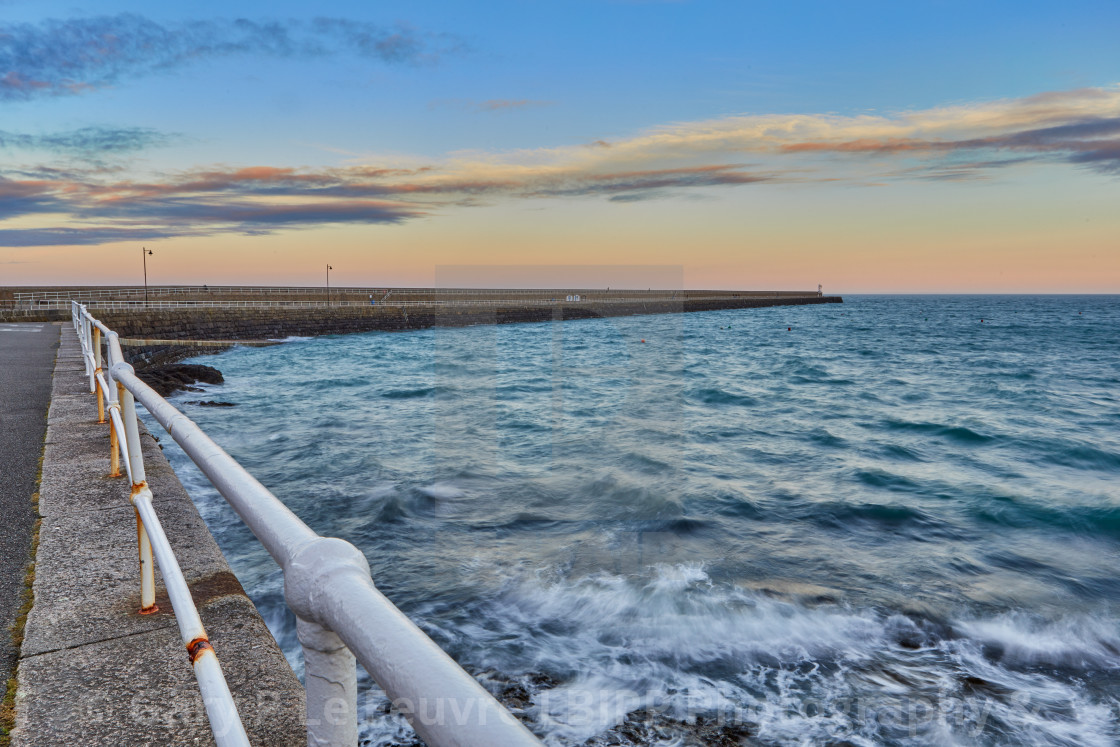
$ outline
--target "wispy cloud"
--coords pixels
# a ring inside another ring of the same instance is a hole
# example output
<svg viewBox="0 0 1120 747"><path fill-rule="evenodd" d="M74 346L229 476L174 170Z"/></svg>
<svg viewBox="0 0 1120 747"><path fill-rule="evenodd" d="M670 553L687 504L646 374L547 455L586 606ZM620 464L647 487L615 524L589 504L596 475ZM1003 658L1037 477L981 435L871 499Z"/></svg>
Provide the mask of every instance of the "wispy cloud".
<svg viewBox="0 0 1120 747"><path fill-rule="evenodd" d="M1067 164L1120 175L1120 87L1043 94L1027 98L883 115L775 115L726 118L658 127L631 137L580 145L499 152L457 152L435 161L371 158L341 167L313 169L266 165L244 168L220 165L140 178L114 168L25 168L0 175L0 219L25 218L19 229L0 230L0 244L98 243L130 237L257 233L330 224L391 224L424 218L438 212L507 200L596 198L618 203L718 194L717 190L785 183L880 184L910 180L975 181L1032 162ZM38 214L47 222L64 215L61 227L24 228Z"/></svg>
<svg viewBox="0 0 1120 747"><path fill-rule="evenodd" d="M80 245L84 246L126 241L151 241L160 239L190 235L183 232L171 232L148 228L136 229L90 226L92 227L70 228L58 227L23 229L0 229L0 246L20 247Z"/></svg>
<svg viewBox="0 0 1120 747"><path fill-rule="evenodd" d="M320 18L307 22L288 20L195 20L165 25L136 14L126 13L112 16L0 25L0 100L24 100L39 97L77 94L107 87L126 79L173 68L204 58L244 54L280 57L321 57L344 53L382 62L413 64L432 60L460 45L452 36L421 33L405 26L387 27L348 19Z"/></svg>
<svg viewBox="0 0 1120 747"><path fill-rule="evenodd" d="M552 106L554 102L542 100L526 99L500 99L496 98L479 101L472 99L439 99L431 101L428 106L429 109L454 109L462 111L489 113L547 107Z"/></svg>
<svg viewBox="0 0 1120 747"><path fill-rule="evenodd" d="M538 100L522 99L490 99L480 102L477 106L479 110L488 112L543 107L551 105L551 102Z"/></svg>
<svg viewBox="0 0 1120 747"><path fill-rule="evenodd" d="M726 165L750 156L769 181L856 180L918 177L913 169L937 170L948 167L979 172L1029 161L1055 161L1085 165L1105 173L1116 173L1120 131L1120 86L1044 93L1029 97L896 113L844 116L829 114L732 116L656 127L627 138L594 141L585 145L497 153L465 152L451 155L444 167L462 178L523 182L584 174L614 173L627 170Z"/></svg>
<svg viewBox="0 0 1120 747"><path fill-rule="evenodd" d="M0 220L28 214L63 212L68 207L67 203L56 196L58 184L54 182L38 180L13 181L0 176Z"/></svg>
<svg viewBox="0 0 1120 747"><path fill-rule="evenodd" d="M128 153L169 144L175 138L150 128L127 127L121 128L92 126L64 132L40 134L17 133L0 130L0 148L31 150L39 150L91 158Z"/></svg>
<svg viewBox="0 0 1120 747"><path fill-rule="evenodd" d="M329 224L391 224L419 218L453 206L465 207L499 199L587 197L602 196L622 201L656 198L674 190L756 183L771 178L736 165L723 165L594 173L557 173L519 179L473 178L447 170L437 175L432 167L405 169L362 166L320 170L267 167L206 169L173 174L157 180L118 179L93 172L58 173L58 178L42 179L43 174L27 173L23 179L0 178L0 219L40 215L65 216L66 227L0 229L0 245L95 244L138 237L196 236L223 233L257 234Z"/></svg>

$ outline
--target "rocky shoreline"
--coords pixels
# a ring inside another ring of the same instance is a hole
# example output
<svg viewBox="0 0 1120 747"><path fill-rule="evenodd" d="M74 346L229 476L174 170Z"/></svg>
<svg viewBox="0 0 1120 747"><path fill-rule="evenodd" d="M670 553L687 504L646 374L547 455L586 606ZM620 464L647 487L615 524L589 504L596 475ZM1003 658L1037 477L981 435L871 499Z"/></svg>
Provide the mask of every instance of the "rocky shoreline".
<svg viewBox="0 0 1120 747"><path fill-rule="evenodd" d="M224 378L220 371L214 367L198 364L167 364L144 367L138 370L136 375L164 398L177 391L202 392L206 390L194 385L198 383L219 384L224 383Z"/></svg>

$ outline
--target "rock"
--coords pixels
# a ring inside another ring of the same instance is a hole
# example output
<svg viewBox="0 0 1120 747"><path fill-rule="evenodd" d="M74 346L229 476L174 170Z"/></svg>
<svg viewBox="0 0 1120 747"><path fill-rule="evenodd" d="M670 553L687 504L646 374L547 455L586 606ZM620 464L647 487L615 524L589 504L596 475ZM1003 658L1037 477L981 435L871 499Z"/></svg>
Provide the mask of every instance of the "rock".
<svg viewBox="0 0 1120 747"><path fill-rule="evenodd" d="M170 365L154 366L137 371L137 376L162 396L167 396L176 391L183 389L190 391L203 391L190 386L197 382L216 384L224 383L224 379L220 371L213 367L197 364L168 364Z"/></svg>
<svg viewBox="0 0 1120 747"><path fill-rule="evenodd" d="M233 407L237 404L228 402L210 400L208 401L191 401L185 402L185 404L192 405L214 407Z"/></svg>

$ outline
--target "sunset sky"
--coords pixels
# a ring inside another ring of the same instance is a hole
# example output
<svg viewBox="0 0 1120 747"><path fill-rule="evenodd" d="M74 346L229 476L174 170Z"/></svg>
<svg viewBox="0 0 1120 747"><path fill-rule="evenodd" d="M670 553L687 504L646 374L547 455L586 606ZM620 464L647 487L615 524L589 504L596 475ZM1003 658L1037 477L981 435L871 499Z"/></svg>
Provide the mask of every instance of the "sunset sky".
<svg viewBox="0 0 1120 747"><path fill-rule="evenodd" d="M149 248L150 283L320 285L329 261L332 285L432 285L443 267L469 265L581 265L588 284L626 285L626 265L681 267L685 287L802 289L848 292L1120 292L1120 2L735 2L607 0L376 3L100 2L0 0L0 284L140 284L142 246Z"/></svg>

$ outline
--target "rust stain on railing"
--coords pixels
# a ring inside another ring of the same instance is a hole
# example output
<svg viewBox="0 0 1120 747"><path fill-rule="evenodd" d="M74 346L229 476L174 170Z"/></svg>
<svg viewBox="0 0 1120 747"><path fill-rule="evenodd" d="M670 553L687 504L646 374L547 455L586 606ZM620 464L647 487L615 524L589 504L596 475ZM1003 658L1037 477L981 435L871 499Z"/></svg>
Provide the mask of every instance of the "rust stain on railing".
<svg viewBox="0 0 1120 747"><path fill-rule="evenodd" d="M207 637L204 635L195 638L186 645L189 659L192 665L204 651L208 650L213 652L213 648Z"/></svg>

